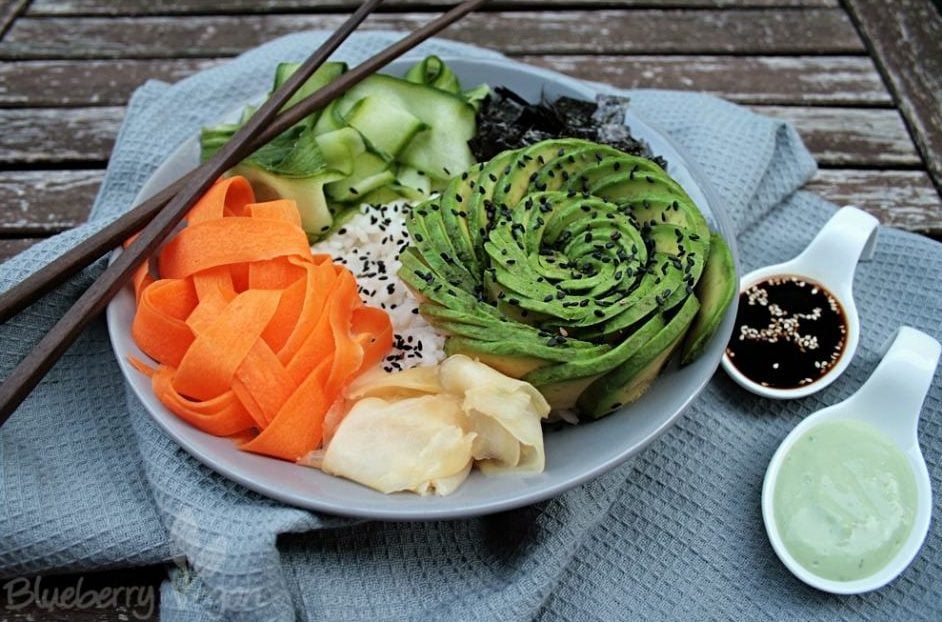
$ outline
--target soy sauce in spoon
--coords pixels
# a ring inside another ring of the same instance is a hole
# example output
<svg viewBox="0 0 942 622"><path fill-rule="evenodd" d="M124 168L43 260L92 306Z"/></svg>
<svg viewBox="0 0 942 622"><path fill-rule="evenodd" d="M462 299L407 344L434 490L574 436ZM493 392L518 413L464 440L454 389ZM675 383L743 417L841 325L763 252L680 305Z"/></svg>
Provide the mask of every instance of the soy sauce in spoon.
<svg viewBox="0 0 942 622"><path fill-rule="evenodd" d="M838 362L846 347L848 328L846 315L838 299L824 286L808 278L795 275L782 275L768 278L746 288L740 295L737 319L726 353L733 365L752 380L765 387L789 389L808 385L827 373Z"/></svg>

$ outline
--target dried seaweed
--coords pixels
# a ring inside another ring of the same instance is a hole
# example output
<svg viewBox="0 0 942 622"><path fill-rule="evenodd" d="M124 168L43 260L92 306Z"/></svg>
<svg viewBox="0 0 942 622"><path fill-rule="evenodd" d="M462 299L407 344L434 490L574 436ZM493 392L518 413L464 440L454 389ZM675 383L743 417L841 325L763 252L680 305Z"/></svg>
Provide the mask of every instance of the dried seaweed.
<svg viewBox="0 0 942 622"><path fill-rule="evenodd" d="M489 160L502 151L521 147L552 138L581 138L613 146L627 153L653 159L666 170L666 161L652 154L647 144L631 136L629 128L624 125L624 116L629 102L628 98L600 95L595 102L562 97L550 102L544 98L538 103L531 104L508 88L499 86L483 101L477 116L478 133L469 143L474 156L480 161Z"/></svg>

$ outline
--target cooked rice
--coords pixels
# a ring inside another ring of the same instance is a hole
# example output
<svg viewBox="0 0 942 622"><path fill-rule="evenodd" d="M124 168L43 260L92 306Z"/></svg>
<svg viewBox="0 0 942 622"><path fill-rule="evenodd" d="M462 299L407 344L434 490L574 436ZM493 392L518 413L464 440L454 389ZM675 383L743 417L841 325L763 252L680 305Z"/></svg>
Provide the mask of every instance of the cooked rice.
<svg viewBox="0 0 942 622"><path fill-rule="evenodd" d="M311 247L314 252L328 254L336 261L344 265L355 275L362 299L368 304L386 310L390 317L394 332L394 345L383 364L384 369L391 372L419 365L432 365L444 359L444 338L418 313L418 302L396 274L400 267L399 256L408 246L409 238L403 214L410 208L405 201L383 205L361 206L360 211L335 233Z"/></svg>

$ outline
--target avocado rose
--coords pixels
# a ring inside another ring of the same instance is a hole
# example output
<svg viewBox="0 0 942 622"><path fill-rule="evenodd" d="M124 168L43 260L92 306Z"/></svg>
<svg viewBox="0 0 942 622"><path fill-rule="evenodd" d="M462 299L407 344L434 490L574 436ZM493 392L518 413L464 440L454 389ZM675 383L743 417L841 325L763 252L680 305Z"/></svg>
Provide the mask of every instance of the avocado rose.
<svg viewBox="0 0 942 622"><path fill-rule="evenodd" d="M414 207L406 224L412 241L401 257L400 276L422 301L420 313L447 336L446 353L464 353L537 387L555 409L575 408L581 416L598 418L640 397L676 349L683 348L683 362L690 362L702 351L735 293L735 273L728 247L719 235L711 233L704 218L684 189L653 161L585 140L563 139L543 141L518 150L506 151L453 179L441 194Z"/></svg>

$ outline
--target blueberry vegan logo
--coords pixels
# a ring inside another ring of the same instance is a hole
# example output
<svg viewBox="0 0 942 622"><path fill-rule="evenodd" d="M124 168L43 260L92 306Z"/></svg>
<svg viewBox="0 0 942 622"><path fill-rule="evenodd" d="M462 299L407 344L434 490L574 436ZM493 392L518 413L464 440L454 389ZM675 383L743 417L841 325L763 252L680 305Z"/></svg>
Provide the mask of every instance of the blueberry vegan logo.
<svg viewBox="0 0 942 622"><path fill-rule="evenodd" d="M0 585L0 599L3 605L0 611L11 612L22 611L30 608L43 610L49 612L60 612L99 609L113 611L123 611L135 619L141 620L152 619L155 613L156 603L156 591L153 585L139 586L109 586L92 588L85 585L85 578L80 576L73 582L64 585L60 580L53 583L40 576L30 578L20 577L11 579Z"/></svg>

